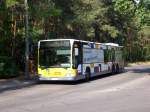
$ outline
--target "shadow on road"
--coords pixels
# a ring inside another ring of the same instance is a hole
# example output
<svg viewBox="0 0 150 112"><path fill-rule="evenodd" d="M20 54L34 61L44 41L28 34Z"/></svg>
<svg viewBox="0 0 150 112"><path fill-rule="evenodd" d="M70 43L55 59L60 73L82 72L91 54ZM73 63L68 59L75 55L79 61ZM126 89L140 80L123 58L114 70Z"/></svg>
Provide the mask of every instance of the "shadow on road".
<svg viewBox="0 0 150 112"><path fill-rule="evenodd" d="M4 84L2 85L6 87L4 89L2 86L1 84L0 93L2 93L9 90L9 91L14 90L16 90L26 88L32 88L33 86L40 85L46 85L44 84L50 85L48 84L55 85L75 85L82 84L91 83L93 81L108 77L115 75L120 75L118 74L105 74L103 75L97 76L90 79L90 81L81 80L77 81L37 81L36 79L35 83L23 84L21 83L23 82L18 83L14 83L16 84L9 82L11 84L7 85L9 84Z"/></svg>
<svg viewBox="0 0 150 112"><path fill-rule="evenodd" d="M129 71L133 73L148 73L150 76L150 68L130 68L132 69L127 69L125 70Z"/></svg>
<svg viewBox="0 0 150 112"><path fill-rule="evenodd" d="M38 85L39 84L50 84L63 85L61 84L66 85L76 85L80 84L89 83L93 81L97 80L108 77L115 75L118 75L122 73L117 74L113 74L109 73L110 74L99 75L101 76L96 76L91 78L90 81L81 80L77 81L39 81ZM125 72L126 72L126 71L125 70ZM124 72L123 71L123 73L124 73Z"/></svg>

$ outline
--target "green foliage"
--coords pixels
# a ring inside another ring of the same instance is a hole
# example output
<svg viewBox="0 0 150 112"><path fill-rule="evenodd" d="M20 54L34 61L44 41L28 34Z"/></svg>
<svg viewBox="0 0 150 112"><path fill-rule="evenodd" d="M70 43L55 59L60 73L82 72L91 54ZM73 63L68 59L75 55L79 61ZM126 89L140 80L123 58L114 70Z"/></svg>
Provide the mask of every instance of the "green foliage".
<svg viewBox="0 0 150 112"><path fill-rule="evenodd" d="M143 26L146 25L150 26L150 9L147 9L146 5L147 7L147 5L143 3L139 4L139 5L136 11L137 24L138 22L139 26ZM148 4L148 3L147 2L147 4Z"/></svg>
<svg viewBox="0 0 150 112"><path fill-rule="evenodd" d="M143 26L139 32L138 31L139 37L141 40L144 39L150 39L150 33L149 29L150 31L150 26Z"/></svg>
<svg viewBox="0 0 150 112"><path fill-rule="evenodd" d="M0 78L7 78L16 77L18 75L17 70L18 72L17 67L15 63L11 57L5 57L7 56L3 57L5 56L2 57L1 55L0 60Z"/></svg>
<svg viewBox="0 0 150 112"><path fill-rule="evenodd" d="M15 5L18 4L18 0L6 0L6 3L7 7L10 7Z"/></svg>
<svg viewBox="0 0 150 112"><path fill-rule="evenodd" d="M132 1L134 0L113 0L113 1L115 5L114 6L116 11L117 11L121 14L129 18L133 16L135 12L136 8L136 6L134 2Z"/></svg>
<svg viewBox="0 0 150 112"><path fill-rule="evenodd" d="M96 26L100 26L102 23L107 22L104 20L108 20L105 17L105 13L107 12L107 8L102 5L105 5L101 2L98 1L100 0L92 0L94 1L88 0L79 0L75 1L73 8L73 10L75 14L74 22L80 26L77 27L81 27L82 25L82 29L80 29L87 33L87 35L94 35L94 30L96 29L92 29L96 24Z"/></svg>
<svg viewBox="0 0 150 112"><path fill-rule="evenodd" d="M133 0L28 0L29 22L29 34L33 41L36 46L39 39L54 38L64 38L66 37L87 40L92 40L102 42L114 42L119 43L125 47L126 53L126 59L132 61L148 59L150 55L150 46L144 42L150 39L150 35L149 31L150 27L150 0L140 0L139 5ZM15 61L10 61L10 63L17 63L19 65L19 69L23 70L24 65L23 60L25 50L24 45L25 44L24 37L24 27L25 25L24 20L16 20L21 22L21 24L17 24L16 29L11 27L14 27L16 18L18 19L19 16L25 14L23 4L25 0L1 0L0 9L0 36L1 34L0 43L0 55L11 56ZM12 67L7 68L7 66L5 71L8 71L5 73L14 73L10 69L16 69Z"/></svg>
<svg viewBox="0 0 150 112"><path fill-rule="evenodd" d="M103 27L103 31L108 32L112 38L114 38L118 36L119 35L119 31L113 26L108 25L104 25Z"/></svg>
<svg viewBox="0 0 150 112"><path fill-rule="evenodd" d="M40 19L44 17L57 16L61 15L61 11L62 13L61 9L57 8L56 7L54 2L51 1L53 0L49 0L39 1L35 2L34 0L30 0L29 3L29 8L30 14L38 19Z"/></svg>

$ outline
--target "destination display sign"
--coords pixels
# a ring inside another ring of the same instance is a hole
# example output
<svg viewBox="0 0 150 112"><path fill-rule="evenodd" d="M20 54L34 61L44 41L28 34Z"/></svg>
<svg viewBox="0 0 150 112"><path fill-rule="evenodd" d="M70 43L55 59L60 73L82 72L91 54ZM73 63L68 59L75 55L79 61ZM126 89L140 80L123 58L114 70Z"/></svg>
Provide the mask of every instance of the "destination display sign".
<svg viewBox="0 0 150 112"><path fill-rule="evenodd" d="M64 40L66 41L46 41L40 42L40 47L69 47L70 45L70 41L68 40Z"/></svg>

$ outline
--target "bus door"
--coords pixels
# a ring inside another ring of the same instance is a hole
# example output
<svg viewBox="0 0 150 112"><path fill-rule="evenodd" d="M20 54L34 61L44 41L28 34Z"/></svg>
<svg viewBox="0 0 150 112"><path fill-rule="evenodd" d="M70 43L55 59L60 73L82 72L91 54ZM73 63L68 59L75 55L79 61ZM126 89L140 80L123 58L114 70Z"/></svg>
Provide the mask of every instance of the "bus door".
<svg viewBox="0 0 150 112"><path fill-rule="evenodd" d="M73 68L76 69L77 69L79 75L81 75L83 70L82 69L82 62L83 64L82 59L82 54L83 56L82 50L82 46L80 42L76 42L75 40L73 47Z"/></svg>

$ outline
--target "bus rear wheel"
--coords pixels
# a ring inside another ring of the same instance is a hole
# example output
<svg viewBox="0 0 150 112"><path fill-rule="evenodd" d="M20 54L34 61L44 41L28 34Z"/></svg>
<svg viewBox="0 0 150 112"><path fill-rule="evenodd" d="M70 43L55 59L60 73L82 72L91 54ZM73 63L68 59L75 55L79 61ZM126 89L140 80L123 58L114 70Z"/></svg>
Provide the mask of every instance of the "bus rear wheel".
<svg viewBox="0 0 150 112"><path fill-rule="evenodd" d="M85 77L85 81L88 81L86 82L90 81L91 75L90 68L87 68L86 71Z"/></svg>
<svg viewBox="0 0 150 112"><path fill-rule="evenodd" d="M119 73L120 71L118 63L116 66L116 73Z"/></svg>
<svg viewBox="0 0 150 112"><path fill-rule="evenodd" d="M90 74L91 73L87 73L86 72L85 81L89 82L87 81L90 81L90 77L91 79Z"/></svg>
<svg viewBox="0 0 150 112"><path fill-rule="evenodd" d="M113 63L112 68L112 74L115 74L116 71L115 66Z"/></svg>

